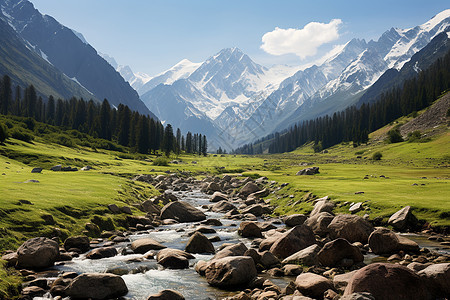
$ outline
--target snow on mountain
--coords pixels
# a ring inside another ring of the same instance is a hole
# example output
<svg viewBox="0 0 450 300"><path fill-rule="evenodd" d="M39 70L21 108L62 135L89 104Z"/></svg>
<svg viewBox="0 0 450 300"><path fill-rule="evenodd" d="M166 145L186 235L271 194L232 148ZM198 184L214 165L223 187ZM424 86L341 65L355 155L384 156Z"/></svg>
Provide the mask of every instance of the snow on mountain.
<svg viewBox="0 0 450 300"><path fill-rule="evenodd" d="M186 59L184 59L178 63L171 68L153 77L148 77L148 80L140 87L136 89L140 95L142 95L154 88L160 84L164 84L168 85L180 79L184 79L190 76L202 63L194 63Z"/></svg>

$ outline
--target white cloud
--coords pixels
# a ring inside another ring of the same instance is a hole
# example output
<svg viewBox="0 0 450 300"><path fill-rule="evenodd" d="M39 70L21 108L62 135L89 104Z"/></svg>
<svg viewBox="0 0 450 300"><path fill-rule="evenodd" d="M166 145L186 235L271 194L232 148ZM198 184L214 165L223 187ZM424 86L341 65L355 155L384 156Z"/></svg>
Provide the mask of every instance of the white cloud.
<svg viewBox="0 0 450 300"><path fill-rule="evenodd" d="M342 24L342 20L338 19L333 19L328 24L316 22L309 23L302 29L293 29L295 28L284 29L276 27L273 31L265 33L262 38L262 43L261 48L266 52L273 55L295 54L296 55L303 59L309 56L313 56L317 53L317 49L322 45L333 41L339 38L339 25Z"/></svg>

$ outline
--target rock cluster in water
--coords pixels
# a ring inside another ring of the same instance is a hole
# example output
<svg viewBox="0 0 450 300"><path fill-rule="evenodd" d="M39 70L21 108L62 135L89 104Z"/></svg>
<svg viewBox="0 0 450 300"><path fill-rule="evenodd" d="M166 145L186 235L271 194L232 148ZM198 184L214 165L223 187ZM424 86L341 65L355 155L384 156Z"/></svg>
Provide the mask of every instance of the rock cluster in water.
<svg viewBox="0 0 450 300"><path fill-rule="evenodd" d="M435 299L450 296L450 257L418 246L415 242L384 227L376 227L366 218L353 214L334 214L335 204L327 197L316 199L309 198L314 207L310 215L296 214L274 219L269 216L274 210L264 198L285 186L262 177L256 180L226 175L222 177L208 177L200 181L191 177L174 175L164 176L139 175L134 179L150 183L161 191L161 195L133 206L144 212L146 216L134 216L130 207L112 204L107 207L114 214L124 214L128 232L108 231L101 233L102 238L90 240L87 236L68 237L60 248L57 238L51 239L40 237L26 241L17 251L6 254L2 257L9 265L18 268L26 278L22 294L24 300L49 293L54 297L105 299L117 298L128 294L128 289L120 275L108 273L89 273L79 274L71 272L60 274L56 280L47 280L38 276L36 272L71 259L80 255L92 260L112 257L118 254L117 247L119 243L128 243L121 255L142 254L142 259L155 259L162 268L179 269L191 267L190 261L196 253L215 254L209 261L197 261L194 267L199 276L203 276L210 285L218 288L238 291L231 299ZM157 231L159 226L187 222L200 222L189 238L183 250L170 248L151 238L143 238L130 242L127 236L136 231L148 232ZM234 229L241 237L251 239L250 246L240 243L225 243L216 249L212 243L221 239L217 236L209 237L205 235L216 233L214 226L224 226L220 220L207 218L205 210L223 213L225 218L241 221ZM199 209L184 201L180 201L174 192L198 189L210 195L211 204ZM402 230L416 226L417 220L413 215L410 207L405 207L390 218L389 223L395 230ZM178 291L165 290L155 295L149 295L148 299L185 299ZM282 288L260 275L265 273L272 277L289 276L292 282ZM388 262L365 265L363 257L367 254L383 255ZM96 226L86 224L87 233L91 229Z"/></svg>

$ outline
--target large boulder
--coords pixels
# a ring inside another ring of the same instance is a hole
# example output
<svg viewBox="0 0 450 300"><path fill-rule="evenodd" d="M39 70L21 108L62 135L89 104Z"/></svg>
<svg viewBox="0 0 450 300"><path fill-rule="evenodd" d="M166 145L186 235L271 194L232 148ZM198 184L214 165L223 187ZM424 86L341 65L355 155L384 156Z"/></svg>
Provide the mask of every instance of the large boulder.
<svg viewBox="0 0 450 300"><path fill-rule="evenodd" d="M297 176L304 175L314 175L319 173L319 167L309 167L304 169L303 169L297 172L296 174Z"/></svg>
<svg viewBox="0 0 450 300"><path fill-rule="evenodd" d="M139 254L143 254L151 250L158 250L167 248L155 240L150 238L142 238L144 239L139 239L132 242L131 244L131 248L134 252Z"/></svg>
<svg viewBox="0 0 450 300"><path fill-rule="evenodd" d="M17 253L17 266L23 268L39 269L53 266L59 256L59 248L58 243L50 239L43 237L38 237L26 241L18 248Z"/></svg>
<svg viewBox="0 0 450 300"><path fill-rule="evenodd" d="M252 182L247 182L240 191L240 195L244 197L246 197L251 194L262 190L258 185Z"/></svg>
<svg viewBox="0 0 450 300"><path fill-rule="evenodd" d="M322 236L325 236L328 232L328 226L334 218L334 217L335 216L328 212L320 212L310 216L305 222L305 224L311 228L315 234Z"/></svg>
<svg viewBox="0 0 450 300"><path fill-rule="evenodd" d="M221 186L217 183L216 182L212 182L208 184L206 189L208 193L217 192L221 190Z"/></svg>
<svg viewBox="0 0 450 300"><path fill-rule="evenodd" d="M187 243L185 249L186 252L193 253L215 253L215 250L213 245L209 239L206 236L199 232L195 232L190 238Z"/></svg>
<svg viewBox="0 0 450 300"><path fill-rule="evenodd" d="M302 225L306 220L307 218L305 215L301 214L292 214L294 215L289 215L283 218L283 222L288 226L290 227L294 227L298 225Z"/></svg>
<svg viewBox="0 0 450 300"><path fill-rule="evenodd" d="M262 238L263 236L260 228L255 222L247 221L243 221L245 222L241 222L237 233L243 237L252 238Z"/></svg>
<svg viewBox="0 0 450 300"><path fill-rule="evenodd" d="M418 222L417 218L413 215L411 206L406 206L392 215L388 220L388 224L392 226L397 230L401 231L406 229L409 228L414 228L416 227Z"/></svg>
<svg viewBox="0 0 450 300"><path fill-rule="evenodd" d="M236 209L236 207L232 204L225 200L223 200L214 204L211 208L212 211L215 212L220 212L225 213L234 209Z"/></svg>
<svg viewBox="0 0 450 300"><path fill-rule="evenodd" d="M450 296L450 263L442 263L440 264L434 264L429 266L418 273L418 275L426 281L427 285L433 296L437 298L442 298Z"/></svg>
<svg viewBox="0 0 450 300"><path fill-rule="evenodd" d="M352 215L344 214L335 216L334 218L328 226L329 234L332 239L343 238L352 243L355 242L360 242L364 244L368 242L368 238L374 229L372 225L368 221L357 215Z"/></svg>
<svg viewBox="0 0 450 300"><path fill-rule="evenodd" d="M79 249L82 253L86 252L91 249L90 248L90 242L88 237L86 236L74 236L66 239L64 243L64 248L67 252L71 249Z"/></svg>
<svg viewBox="0 0 450 300"><path fill-rule="evenodd" d="M210 202L215 202L224 201L228 200L228 196L226 194L219 192L214 192L210 198Z"/></svg>
<svg viewBox="0 0 450 300"><path fill-rule="evenodd" d="M231 256L243 256L248 249L245 245L245 244L241 242L241 243L229 245L225 247L216 253L213 259L218 259Z"/></svg>
<svg viewBox="0 0 450 300"><path fill-rule="evenodd" d="M430 295L424 282L420 277L411 270L406 267L399 265L384 263L373 263L359 270L355 273L345 289L344 295L349 295L356 292L369 292L376 299L390 300L415 299L431 299Z"/></svg>
<svg viewBox="0 0 450 300"><path fill-rule="evenodd" d="M325 244L318 254L319 261L323 266L332 267L340 266L344 265L342 262L343 259L351 260L350 266L351 264L362 262L364 259L363 255L358 247L350 244L347 240L340 238L329 242Z"/></svg>
<svg viewBox="0 0 450 300"><path fill-rule="evenodd" d="M194 207L188 203L180 201L175 201L177 202L172 202L164 206L164 207L161 211L161 216L160 214L161 219L172 219L176 220L181 223L188 222L194 222L201 221L206 219L206 215L200 210Z"/></svg>
<svg viewBox="0 0 450 300"><path fill-rule="evenodd" d="M150 295L147 299L148 300L185 300L184 296L180 293L176 291L172 290L164 290L154 295Z"/></svg>
<svg viewBox="0 0 450 300"><path fill-rule="evenodd" d="M106 273L87 273L77 276L69 285L65 291L66 295L73 299L87 299L89 298L98 300L103 299L114 299L125 295L128 293L128 289L123 279L117 275Z"/></svg>
<svg viewBox="0 0 450 300"><path fill-rule="evenodd" d="M184 251L176 249L166 248L159 251L156 258L157 259L157 263L161 265L165 268L172 269L185 269L189 267L189 263L188 259L192 259L196 257Z"/></svg>
<svg viewBox="0 0 450 300"><path fill-rule="evenodd" d="M298 275L295 281L297 288L303 295L311 297L315 299L322 299L325 291L329 290L334 288L332 282L328 279L320 275L308 272Z"/></svg>
<svg viewBox="0 0 450 300"><path fill-rule="evenodd" d="M319 245L315 244L314 244L289 256L282 261L283 264L299 264L309 266L313 266L318 264L319 262L317 254L318 254L321 249Z"/></svg>
<svg viewBox="0 0 450 300"><path fill-rule="evenodd" d="M313 232L308 226L304 225L298 225L287 232L281 235L273 244L270 248L270 252L271 252L279 258L283 259L303 249L316 243L315 237Z"/></svg>
<svg viewBox="0 0 450 300"><path fill-rule="evenodd" d="M100 247L102 248L97 248L88 253L86 256L87 259L100 259L110 257L112 257L118 254L116 248L112 247Z"/></svg>
<svg viewBox="0 0 450 300"><path fill-rule="evenodd" d="M368 243L373 253L380 255L381 254L390 254L395 253L401 250L408 252L415 252L419 251L419 247L417 243L404 237L398 235L393 232L389 229L380 227L373 231L369 237Z"/></svg>
<svg viewBox="0 0 450 300"><path fill-rule="evenodd" d="M333 283L336 289L344 293L345 289L355 273L358 271L356 270L353 271L341 274L338 274L333 277Z"/></svg>
<svg viewBox="0 0 450 300"><path fill-rule="evenodd" d="M334 210L335 205L334 203L328 200L328 197L324 197L317 200L311 213L310 212L310 216L313 216L319 213L323 212L327 212L331 214L333 213L333 208Z"/></svg>
<svg viewBox="0 0 450 300"><path fill-rule="evenodd" d="M218 259L213 259L207 266L205 272L206 280L210 285L222 288L231 288L244 287L256 278L257 272L253 259L247 256L233 256L231 257L226 257Z"/></svg>

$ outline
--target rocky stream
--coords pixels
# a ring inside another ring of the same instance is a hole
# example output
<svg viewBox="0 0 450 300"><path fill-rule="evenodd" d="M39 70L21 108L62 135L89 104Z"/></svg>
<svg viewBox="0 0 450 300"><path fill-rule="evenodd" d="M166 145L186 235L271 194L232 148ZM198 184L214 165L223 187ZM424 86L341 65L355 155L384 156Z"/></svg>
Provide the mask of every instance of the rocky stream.
<svg viewBox="0 0 450 300"><path fill-rule="evenodd" d="M62 248L54 239L40 237L26 241L17 251L2 256L11 266L15 266L25 278L22 299L47 299L196 299L298 299L446 299L450 293L450 250L447 237L422 233L399 234L385 227L375 227L368 216L362 217L355 214L334 214L335 204L326 197L310 200L315 209L307 216L299 214L276 218L270 217L273 210L262 198L282 188L282 184L262 178L256 179L228 176L208 177L201 181L173 174L166 176L139 175L134 180L145 181L164 191L162 195L135 205L148 214L144 217L130 215L128 210L114 205L108 206L112 213L127 213L128 232L113 231L103 232L100 239L81 236L67 238ZM416 221L410 208L406 207L391 217L389 224L397 231L407 231Z"/></svg>

